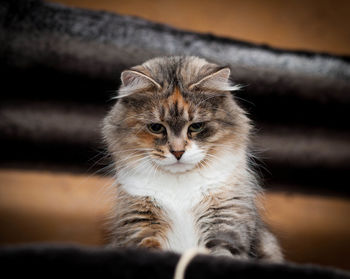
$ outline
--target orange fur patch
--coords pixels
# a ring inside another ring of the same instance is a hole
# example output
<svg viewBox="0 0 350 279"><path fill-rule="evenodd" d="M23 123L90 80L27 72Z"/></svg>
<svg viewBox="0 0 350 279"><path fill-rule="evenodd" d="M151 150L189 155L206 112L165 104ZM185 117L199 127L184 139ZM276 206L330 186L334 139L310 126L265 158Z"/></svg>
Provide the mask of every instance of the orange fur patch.
<svg viewBox="0 0 350 279"><path fill-rule="evenodd" d="M162 248L161 247L161 245L159 241L154 237L148 237L144 238L140 243L139 246L147 248L158 249Z"/></svg>
<svg viewBox="0 0 350 279"><path fill-rule="evenodd" d="M148 146L146 147L153 146L153 143L155 139L155 136L146 131L142 131L138 133L138 136L140 140L140 143L142 143L142 146Z"/></svg>
<svg viewBox="0 0 350 279"><path fill-rule="evenodd" d="M178 87L176 87L173 92L168 99L168 103L167 104L169 109L170 104L174 104L176 103L178 104L178 108L179 110L183 109L184 111L188 111L189 107L189 106L188 102L184 99L182 94Z"/></svg>

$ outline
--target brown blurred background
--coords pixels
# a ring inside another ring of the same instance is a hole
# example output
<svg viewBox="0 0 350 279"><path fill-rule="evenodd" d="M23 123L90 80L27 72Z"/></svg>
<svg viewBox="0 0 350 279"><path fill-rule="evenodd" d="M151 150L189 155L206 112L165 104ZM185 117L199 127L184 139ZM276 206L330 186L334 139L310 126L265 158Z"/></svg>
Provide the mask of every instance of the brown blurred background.
<svg viewBox="0 0 350 279"><path fill-rule="evenodd" d="M202 1L186 0L175 1L107 0L57 0L56 2L75 7L109 11L123 14L139 16L150 20L171 25L180 28L200 32L208 32L218 35L281 48L328 52L333 54L350 55L350 1L285 1L271 0L267 1L249 0ZM10 169L1 169L0 174L0 243L19 243L47 241L80 243L90 245L103 245L103 232L101 224L110 204L106 190L111 182L111 178L94 175L74 174L56 172ZM350 202L347 198L319 196L281 192L269 192L264 202L267 209L265 214L267 220L280 239L287 259L303 263L309 262L340 267L350 269Z"/></svg>
<svg viewBox="0 0 350 279"><path fill-rule="evenodd" d="M278 0L219 0L215 1L207 0L156 0L152 1L132 0L52 0L56 2L75 7L109 11L127 15L133 15L157 22L171 25L182 29L213 34L281 48L328 52L343 55L350 55L350 1L344 0L305 0L301 1L293 0L282 1Z"/></svg>

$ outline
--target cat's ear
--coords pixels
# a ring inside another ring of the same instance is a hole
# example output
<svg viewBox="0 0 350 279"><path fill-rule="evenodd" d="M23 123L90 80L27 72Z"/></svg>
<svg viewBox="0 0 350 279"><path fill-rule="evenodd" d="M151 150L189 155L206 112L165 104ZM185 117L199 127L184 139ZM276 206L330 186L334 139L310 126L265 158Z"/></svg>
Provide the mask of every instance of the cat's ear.
<svg viewBox="0 0 350 279"><path fill-rule="evenodd" d="M227 67L223 68L221 68L211 73L204 77L200 80L190 85L189 88L191 90L196 88L212 90L219 91L232 91L239 90L241 86L237 85L233 85L230 81L230 69Z"/></svg>
<svg viewBox="0 0 350 279"><path fill-rule="evenodd" d="M140 92L146 89L148 89L152 87L155 87L159 89L162 88L160 84L150 77L138 71L132 70L127 70L122 72L121 77L122 85L120 89L119 90L119 95L115 98L122 98L138 92Z"/></svg>

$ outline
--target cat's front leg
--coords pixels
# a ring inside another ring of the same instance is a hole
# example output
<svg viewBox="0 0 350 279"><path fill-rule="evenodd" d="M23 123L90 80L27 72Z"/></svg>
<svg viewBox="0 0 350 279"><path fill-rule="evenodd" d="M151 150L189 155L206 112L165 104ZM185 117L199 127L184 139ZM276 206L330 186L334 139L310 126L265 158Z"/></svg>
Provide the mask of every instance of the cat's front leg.
<svg viewBox="0 0 350 279"><path fill-rule="evenodd" d="M237 198L215 197L211 197L211 199L200 205L199 208L197 222L197 226L199 234L199 244L209 249L211 254L221 256L227 256L238 259L246 259L250 257L251 242L254 237L253 233L255 230L255 214L251 212L250 205Z"/></svg>
<svg viewBox="0 0 350 279"><path fill-rule="evenodd" d="M256 244L255 251L257 258L273 262L281 262L284 260L282 252L278 242L275 236L269 231L265 228L261 228L263 229L260 229L258 234Z"/></svg>
<svg viewBox="0 0 350 279"><path fill-rule="evenodd" d="M152 199L146 196L143 197L133 196L123 191L119 191L117 203L115 210L115 216L111 216L111 240L110 245L116 247L141 247L155 249L161 249L164 245L164 240L169 229L169 223L162 208Z"/></svg>
<svg viewBox="0 0 350 279"><path fill-rule="evenodd" d="M117 219L116 225L113 232L112 246L119 247L140 247L154 249L161 249L163 245L165 236L167 229L167 223L156 215L153 210L149 208L145 210L144 208L140 208L137 210L132 210L124 211L121 216Z"/></svg>

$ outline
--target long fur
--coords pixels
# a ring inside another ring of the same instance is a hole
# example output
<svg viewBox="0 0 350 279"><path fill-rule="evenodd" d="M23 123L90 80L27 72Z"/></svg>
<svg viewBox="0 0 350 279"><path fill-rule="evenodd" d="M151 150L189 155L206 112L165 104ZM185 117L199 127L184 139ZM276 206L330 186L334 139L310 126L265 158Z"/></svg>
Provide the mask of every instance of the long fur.
<svg viewBox="0 0 350 279"><path fill-rule="evenodd" d="M111 239L110 244L117 247L137 246L181 252L194 247L206 247L215 255L222 255L242 259L253 258L280 261L282 257L277 241L262 222L257 209L256 199L261 190L248 163L248 150L250 122L244 112L236 103L228 90L237 88L231 85L229 68L223 68L196 57L169 57L153 59L122 73L121 98L106 118L103 131L110 151L115 161L117 193L114 210L110 222ZM158 125L158 132L148 128L155 123Z"/></svg>

